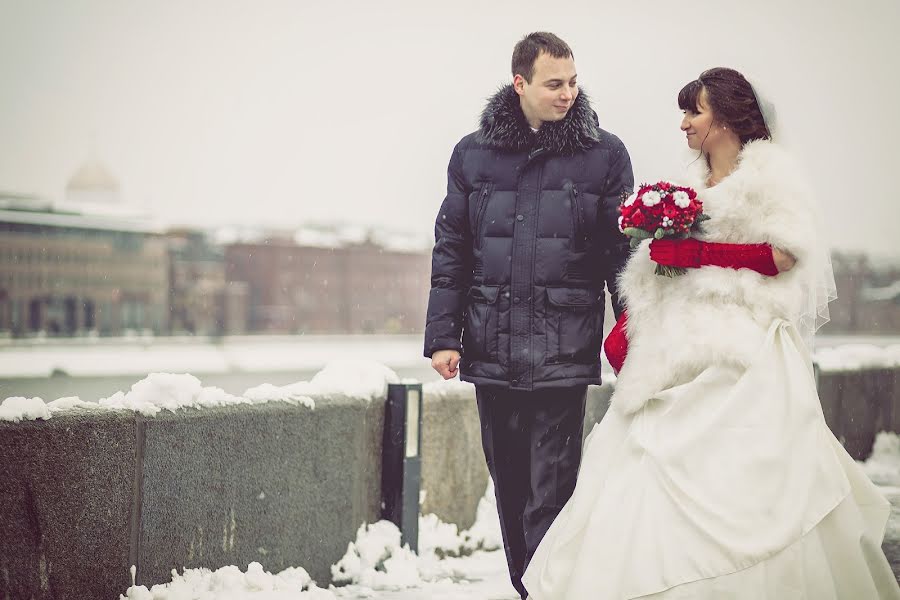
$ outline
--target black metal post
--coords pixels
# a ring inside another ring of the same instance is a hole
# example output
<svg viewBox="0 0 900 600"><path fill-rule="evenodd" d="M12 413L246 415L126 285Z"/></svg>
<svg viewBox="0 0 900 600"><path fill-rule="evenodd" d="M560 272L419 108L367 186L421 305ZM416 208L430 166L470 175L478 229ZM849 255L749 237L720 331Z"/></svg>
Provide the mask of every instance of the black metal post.
<svg viewBox="0 0 900 600"><path fill-rule="evenodd" d="M408 544L413 553L418 551L418 536L419 496L421 477L421 458L422 388L420 384L389 384L385 416L382 473L382 517L395 523L401 531L401 544Z"/></svg>

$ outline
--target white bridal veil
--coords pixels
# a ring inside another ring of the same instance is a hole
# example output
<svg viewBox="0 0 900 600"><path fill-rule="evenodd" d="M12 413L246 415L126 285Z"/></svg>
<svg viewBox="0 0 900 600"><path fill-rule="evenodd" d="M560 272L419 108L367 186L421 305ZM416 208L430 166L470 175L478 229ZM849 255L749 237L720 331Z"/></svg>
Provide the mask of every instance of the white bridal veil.
<svg viewBox="0 0 900 600"><path fill-rule="evenodd" d="M797 321L797 325L803 338L810 344L815 333L819 328L830 320L828 303L837 298L836 288L829 248L825 240L824 220L819 203L815 202L813 208L814 225L817 236L816 246L808 259L809 264L802 266L798 264L798 268L803 268L803 297ZM783 119L779 119L770 90L763 86L758 80L747 78L750 83L773 142L792 153L790 132Z"/></svg>

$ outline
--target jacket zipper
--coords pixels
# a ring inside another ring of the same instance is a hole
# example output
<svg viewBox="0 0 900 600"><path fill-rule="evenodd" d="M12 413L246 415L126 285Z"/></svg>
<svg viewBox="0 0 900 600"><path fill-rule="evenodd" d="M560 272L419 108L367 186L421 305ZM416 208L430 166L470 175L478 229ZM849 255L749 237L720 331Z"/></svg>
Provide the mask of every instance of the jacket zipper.
<svg viewBox="0 0 900 600"><path fill-rule="evenodd" d="M584 220L579 198L579 193L576 185L572 184L570 191L572 202L572 209L574 232L573 246L576 248L582 248L583 244Z"/></svg>
<svg viewBox="0 0 900 600"><path fill-rule="evenodd" d="M475 239L478 246L480 249L482 243L483 221L488 199L490 197L492 186L490 182L485 182L480 193L478 206L477 207L475 220Z"/></svg>

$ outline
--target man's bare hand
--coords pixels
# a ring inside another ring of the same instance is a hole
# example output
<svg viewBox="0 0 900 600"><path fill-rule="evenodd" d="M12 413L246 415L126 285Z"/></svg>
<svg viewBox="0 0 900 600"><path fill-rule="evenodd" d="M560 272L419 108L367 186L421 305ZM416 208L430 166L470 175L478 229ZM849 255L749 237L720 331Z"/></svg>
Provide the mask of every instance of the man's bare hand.
<svg viewBox="0 0 900 600"><path fill-rule="evenodd" d="M446 380L450 379L456 376L458 372L458 366L461 356L459 352L455 350L441 350L433 353L432 358L432 367Z"/></svg>

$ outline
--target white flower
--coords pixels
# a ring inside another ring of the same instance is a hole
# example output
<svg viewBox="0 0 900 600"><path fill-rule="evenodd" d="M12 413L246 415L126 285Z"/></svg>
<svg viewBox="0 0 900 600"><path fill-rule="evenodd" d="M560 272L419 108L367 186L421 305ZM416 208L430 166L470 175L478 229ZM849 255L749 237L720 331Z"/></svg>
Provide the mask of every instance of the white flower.
<svg viewBox="0 0 900 600"><path fill-rule="evenodd" d="M682 191L676 191L673 195L673 199L676 206L680 208L687 208L690 204L690 197L686 192Z"/></svg>
<svg viewBox="0 0 900 600"><path fill-rule="evenodd" d="M624 233L623 222L623 216L619 216L618 219L618 227L620 231L620 232Z"/></svg>
<svg viewBox="0 0 900 600"><path fill-rule="evenodd" d="M663 216L661 225L666 228L671 227L674 223L674 222L671 218Z"/></svg>
<svg viewBox="0 0 900 600"><path fill-rule="evenodd" d="M661 195L657 192L652 190L645 193L642 197L642 201L645 206L651 207L656 205L660 203L661 199Z"/></svg>
<svg viewBox="0 0 900 600"><path fill-rule="evenodd" d="M633 205L636 200L636 194L633 194L628 197L624 203L624 205L629 207Z"/></svg>

